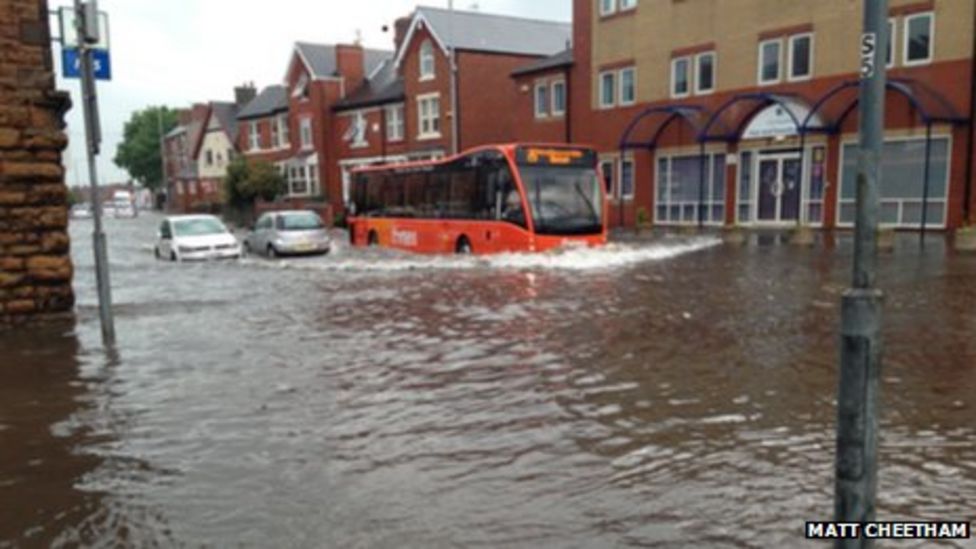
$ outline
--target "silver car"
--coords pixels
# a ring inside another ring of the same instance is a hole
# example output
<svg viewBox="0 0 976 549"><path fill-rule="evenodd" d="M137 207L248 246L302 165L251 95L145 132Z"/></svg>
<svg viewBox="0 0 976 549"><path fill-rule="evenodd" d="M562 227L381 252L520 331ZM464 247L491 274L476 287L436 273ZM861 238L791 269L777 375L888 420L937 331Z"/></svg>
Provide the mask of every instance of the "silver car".
<svg viewBox="0 0 976 549"><path fill-rule="evenodd" d="M314 254L328 254L331 248L331 239L320 217L314 211L300 210L269 212L259 217L257 221L245 238L243 244L245 253L263 254L270 258L285 255Z"/></svg>

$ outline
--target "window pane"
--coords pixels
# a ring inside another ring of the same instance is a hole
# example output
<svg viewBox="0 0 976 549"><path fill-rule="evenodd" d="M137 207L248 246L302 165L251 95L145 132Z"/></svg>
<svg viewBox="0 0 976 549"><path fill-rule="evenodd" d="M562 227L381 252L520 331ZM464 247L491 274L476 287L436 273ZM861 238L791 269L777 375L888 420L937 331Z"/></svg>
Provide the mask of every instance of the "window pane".
<svg viewBox="0 0 976 549"><path fill-rule="evenodd" d="M926 15L912 18L908 24L908 61L926 60L930 58L931 38L931 15Z"/></svg>
<svg viewBox="0 0 976 549"><path fill-rule="evenodd" d="M669 179L667 168L668 168L668 158L662 158L658 160L658 168L656 185L657 189L657 197L659 203L664 203L666 199Z"/></svg>
<svg viewBox="0 0 976 549"><path fill-rule="evenodd" d="M711 196L713 201L718 202L723 202L725 198L725 156L722 154L717 154L713 156L712 171L712 191Z"/></svg>
<svg viewBox="0 0 976 549"><path fill-rule="evenodd" d="M808 36L795 37L792 41L792 64L791 68L792 72L791 76L795 78L800 77L805 77L811 75L811 38Z"/></svg>
<svg viewBox="0 0 976 549"><path fill-rule="evenodd" d="M536 87L535 106L535 112L537 116L545 115L548 111L547 98L547 89L545 85L540 85Z"/></svg>
<svg viewBox="0 0 976 549"><path fill-rule="evenodd" d="M698 91L711 91L714 87L714 54L699 55L698 62Z"/></svg>
<svg viewBox="0 0 976 549"><path fill-rule="evenodd" d="M621 165L621 191L623 196L631 196L634 192L634 167L632 161L624 161Z"/></svg>
<svg viewBox="0 0 976 549"><path fill-rule="evenodd" d="M629 103L633 102L635 98L634 81L634 69L625 69L620 73L621 83L621 102L625 103Z"/></svg>
<svg viewBox="0 0 976 549"><path fill-rule="evenodd" d="M699 189L701 181L701 160L699 156L678 157L672 158L671 164L670 193L672 202L699 202Z"/></svg>
<svg viewBox="0 0 976 549"><path fill-rule="evenodd" d="M553 111L556 113L561 113L565 111L565 84L560 82L554 84L552 89Z"/></svg>
<svg viewBox="0 0 976 549"><path fill-rule="evenodd" d="M752 152L743 152L740 157L739 170L739 182L738 199L740 203L749 202L751 199L751 188Z"/></svg>
<svg viewBox="0 0 976 549"><path fill-rule="evenodd" d="M683 95L689 92L689 59L679 59L674 61L673 79L673 91L674 95Z"/></svg>
<svg viewBox="0 0 976 549"><path fill-rule="evenodd" d="M780 76L779 68L780 52L780 42L767 42L762 45L762 81L771 81L778 80Z"/></svg>
<svg viewBox="0 0 976 549"><path fill-rule="evenodd" d="M615 164L611 161L606 161L601 163L601 169L604 180L605 191L608 197L612 197L614 194L613 190L614 172L613 165Z"/></svg>
<svg viewBox="0 0 976 549"><path fill-rule="evenodd" d="M606 105L610 105L614 104L615 89L614 82L614 77L612 73L608 74L604 74L601 79L601 104Z"/></svg>

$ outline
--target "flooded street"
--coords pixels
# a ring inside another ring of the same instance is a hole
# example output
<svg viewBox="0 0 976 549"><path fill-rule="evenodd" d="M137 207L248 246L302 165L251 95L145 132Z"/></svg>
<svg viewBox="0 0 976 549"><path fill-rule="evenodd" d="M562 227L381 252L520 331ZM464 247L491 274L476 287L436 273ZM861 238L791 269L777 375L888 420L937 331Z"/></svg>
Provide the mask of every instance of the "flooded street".
<svg viewBox="0 0 976 549"><path fill-rule="evenodd" d="M850 241L801 250L764 237L738 248L695 236L549 256L434 258L341 248L329 257L270 262L259 258L220 264L174 264L153 260L151 242L160 217L145 214L137 220L107 222L119 348L110 354L101 349L88 221L72 222L78 324L0 333L0 547L67 545L310 547L571 547L660 546L741 547L802 546L803 521L832 519L837 336L840 295L849 280ZM953 256L935 236L923 252L909 234L881 261L880 284L887 291L878 519L973 520L976 497L976 257ZM924 544L888 542L883 546L912 547Z"/></svg>

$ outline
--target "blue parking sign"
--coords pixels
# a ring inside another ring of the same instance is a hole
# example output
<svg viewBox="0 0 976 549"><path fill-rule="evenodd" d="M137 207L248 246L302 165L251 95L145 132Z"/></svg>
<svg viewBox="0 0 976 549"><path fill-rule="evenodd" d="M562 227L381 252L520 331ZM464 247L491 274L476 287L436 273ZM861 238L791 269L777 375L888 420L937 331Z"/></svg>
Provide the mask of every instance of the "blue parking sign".
<svg viewBox="0 0 976 549"><path fill-rule="evenodd" d="M81 78L80 58L81 58L78 48L62 48L62 70L64 78ZM96 80L111 80L111 67L109 51L101 49L93 49L92 54L93 72Z"/></svg>

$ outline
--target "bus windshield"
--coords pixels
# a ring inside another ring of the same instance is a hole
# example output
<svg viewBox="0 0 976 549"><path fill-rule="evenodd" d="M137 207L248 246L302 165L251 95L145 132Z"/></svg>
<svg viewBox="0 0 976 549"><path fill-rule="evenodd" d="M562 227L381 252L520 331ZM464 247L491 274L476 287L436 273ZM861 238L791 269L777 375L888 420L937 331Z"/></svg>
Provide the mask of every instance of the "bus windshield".
<svg viewBox="0 0 976 549"><path fill-rule="evenodd" d="M564 235L599 234L602 230L602 196L596 171L591 168L560 166L521 165L520 173L530 207L535 230L537 234Z"/></svg>

